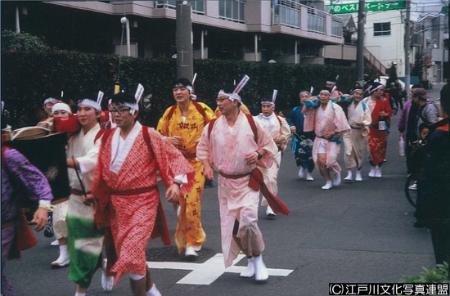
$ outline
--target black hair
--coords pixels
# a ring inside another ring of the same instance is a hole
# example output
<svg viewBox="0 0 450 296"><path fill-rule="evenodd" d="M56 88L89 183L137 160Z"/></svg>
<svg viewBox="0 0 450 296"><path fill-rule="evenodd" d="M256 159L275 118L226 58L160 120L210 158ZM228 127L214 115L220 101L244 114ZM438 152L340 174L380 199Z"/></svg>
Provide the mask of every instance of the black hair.
<svg viewBox="0 0 450 296"><path fill-rule="evenodd" d="M189 86L192 87L192 84L190 80L186 78L182 77L183 78L179 78L174 81L173 86L174 87L178 85L183 85L185 87Z"/></svg>
<svg viewBox="0 0 450 296"><path fill-rule="evenodd" d="M116 94L111 97L112 103L121 104L127 103L131 104L135 104L136 102L134 96L131 95L125 92L118 92L120 93Z"/></svg>

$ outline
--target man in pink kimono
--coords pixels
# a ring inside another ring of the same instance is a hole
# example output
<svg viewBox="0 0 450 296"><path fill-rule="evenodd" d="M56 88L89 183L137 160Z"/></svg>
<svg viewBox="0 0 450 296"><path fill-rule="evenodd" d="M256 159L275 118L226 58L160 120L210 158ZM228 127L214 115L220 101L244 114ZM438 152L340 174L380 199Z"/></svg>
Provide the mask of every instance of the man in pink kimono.
<svg viewBox="0 0 450 296"><path fill-rule="evenodd" d="M259 190L254 190L251 184L257 177L257 172L262 180L261 172L256 167L269 167L273 164L273 160L278 151L277 147L272 138L259 124L254 121L252 115L247 115L240 111L241 99L236 92L228 93L220 91L217 100L217 105L223 116L211 121L204 129L197 148L197 158L203 162L205 178L213 179L213 171L219 172L218 189L218 195L220 210L222 249L224 257L224 262L226 267L230 266L241 250L248 256L248 269L241 273L242 277L255 277L255 281L264 281L268 279L268 272L261 256L265 246L262 234L257 224L258 218ZM260 186L261 192L267 188L264 184Z"/></svg>
<svg viewBox="0 0 450 296"><path fill-rule="evenodd" d="M337 160L340 150L341 137L345 133L351 130L347 120L345 114L340 106L330 101L330 93L327 89L320 92L320 106L315 109L305 107L305 114L304 131L314 131L316 135L313 146L313 157L314 161L319 168L321 175L325 178L326 183L321 189L328 190L335 186L339 186L341 182L341 168Z"/></svg>

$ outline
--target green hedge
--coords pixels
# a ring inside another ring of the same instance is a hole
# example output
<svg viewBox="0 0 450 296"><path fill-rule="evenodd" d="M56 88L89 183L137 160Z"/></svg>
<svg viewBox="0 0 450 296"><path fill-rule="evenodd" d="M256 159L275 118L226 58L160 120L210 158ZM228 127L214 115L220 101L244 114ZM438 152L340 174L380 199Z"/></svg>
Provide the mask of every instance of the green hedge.
<svg viewBox="0 0 450 296"><path fill-rule="evenodd" d="M95 96L99 88L110 95L119 69L119 57L112 55L102 55L53 50L34 52L2 51L2 97L12 115L13 128L35 124L36 119L35 114L46 96L59 94L63 88L66 98L76 99L88 96ZM298 90L307 89L313 84L317 92L327 79L333 79L338 73L340 76L339 87L345 91L351 87L355 78L355 69L346 67L315 65L296 65L210 60L195 60L194 67L199 76L195 86L199 99L214 108L216 94L225 81L230 85L234 79L238 80L247 73L251 78L242 95L244 101L254 113L258 112L258 99L262 96L270 96L273 88L279 89L276 109L286 111L296 105ZM128 58L120 58L120 83L134 90L138 83L142 83L146 89L145 94L153 93L149 124L154 125L164 110L174 102L171 96L171 86L176 74L176 64L174 60L155 60Z"/></svg>

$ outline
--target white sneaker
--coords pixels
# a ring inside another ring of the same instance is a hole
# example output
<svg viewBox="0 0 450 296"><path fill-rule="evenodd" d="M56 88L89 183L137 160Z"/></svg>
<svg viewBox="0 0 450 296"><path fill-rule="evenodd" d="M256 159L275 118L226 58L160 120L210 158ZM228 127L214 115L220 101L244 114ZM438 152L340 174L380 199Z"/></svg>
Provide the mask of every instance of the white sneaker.
<svg viewBox="0 0 450 296"><path fill-rule="evenodd" d="M309 181L314 181L314 179L310 173L308 171L306 174L306 180Z"/></svg>
<svg viewBox="0 0 450 296"><path fill-rule="evenodd" d="M335 175L335 176L332 181L332 185L334 186L338 186L341 185L341 176L340 172L337 172Z"/></svg>
<svg viewBox="0 0 450 296"><path fill-rule="evenodd" d="M254 257L251 257L246 260L248 260L248 264L246 269L240 273L240 275L241 277L250 278L254 276L255 274L255 268L254 261Z"/></svg>
<svg viewBox="0 0 450 296"><path fill-rule="evenodd" d="M343 179L346 181L352 181L353 179L352 172L353 171L349 170L346 177Z"/></svg>
<svg viewBox="0 0 450 296"><path fill-rule="evenodd" d="M146 296L162 296L160 292L157 288L155 284L153 283L152 287L151 288L151 289L146 292Z"/></svg>
<svg viewBox="0 0 450 296"><path fill-rule="evenodd" d="M370 171L369 172L368 176L373 178L374 176L375 178L375 174L376 170L375 167L372 166Z"/></svg>
<svg viewBox="0 0 450 296"><path fill-rule="evenodd" d="M375 173L374 177L379 178L383 177L382 176L382 172L380 167L376 167L375 169Z"/></svg>
<svg viewBox="0 0 450 296"><path fill-rule="evenodd" d="M302 179L305 177L305 171L303 167L301 165L298 172L298 176L301 180Z"/></svg>
<svg viewBox="0 0 450 296"><path fill-rule="evenodd" d="M358 182L363 180L362 177L361 170L357 170L356 172L355 181L359 181Z"/></svg>
<svg viewBox="0 0 450 296"><path fill-rule="evenodd" d="M258 255L260 256L254 257L255 278L256 281L265 281L267 280L269 276L267 268L264 263L262 257L262 255Z"/></svg>
<svg viewBox="0 0 450 296"><path fill-rule="evenodd" d="M185 252L185 256L188 257L197 257L198 255L198 254L192 246L187 246Z"/></svg>
<svg viewBox="0 0 450 296"><path fill-rule="evenodd" d="M107 259L103 259L101 271L101 285L103 290L106 291L112 291L114 284L114 276L108 276L106 272L107 264Z"/></svg>
<svg viewBox="0 0 450 296"><path fill-rule="evenodd" d="M417 190L417 182L415 182L407 188L410 190Z"/></svg>
<svg viewBox="0 0 450 296"><path fill-rule="evenodd" d="M333 186L331 181L327 181L325 185L321 187L323 190L328 190L332 188Z"/></svg>
<svg viewBox="0 0 450 296"><path fill-rule="evenodd" d="M266 216L269 218L274 218L276 215L270 206L267 206L266 211Z"/></svg>

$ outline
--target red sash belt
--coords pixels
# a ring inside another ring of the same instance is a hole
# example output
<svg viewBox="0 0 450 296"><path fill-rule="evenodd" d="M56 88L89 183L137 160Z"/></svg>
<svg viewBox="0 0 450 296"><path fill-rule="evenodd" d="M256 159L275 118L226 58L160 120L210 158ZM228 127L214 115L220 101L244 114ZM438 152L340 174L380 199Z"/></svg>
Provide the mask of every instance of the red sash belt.
<svg viewBox="0 0 450 296"><path fill-rule="evenodd" d="M151 186L150 186L139 188L124 190L115 190L111 189L107 192L111 195L136 195L144 193L149 192L156 189L158 187L155 185Z"/></svg>
<svg viewBox="0 0 450 296"><path fill-rule="evenodd" d="M257 191L261 191L262 194L266 199L272 209L276 213L280 213L285 215L289 215L289 210L287 206L278 198L272 193L269 190L264 182L263 175L259 169L255 168L249 173L233 175L226 174L221 172L218 173L225 178L233 179L237 179L245 177L250 175L249 183L248 185L252 190Z"/></svg>

